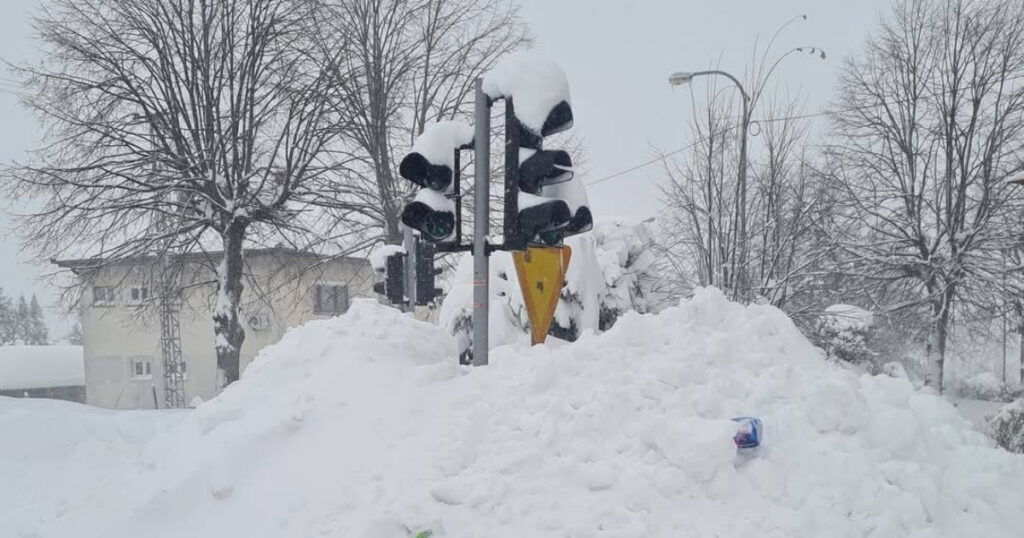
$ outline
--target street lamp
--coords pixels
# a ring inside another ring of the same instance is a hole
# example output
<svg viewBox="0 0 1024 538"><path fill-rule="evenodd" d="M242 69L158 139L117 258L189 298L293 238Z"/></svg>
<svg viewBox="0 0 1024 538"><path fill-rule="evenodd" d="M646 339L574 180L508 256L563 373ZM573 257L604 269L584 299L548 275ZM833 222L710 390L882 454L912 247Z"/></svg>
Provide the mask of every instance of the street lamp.
<svg viewBox="0 0 1024 538"><path fill-rule="evenodd" d="M738 265L734 252L731 260L733 273L734 299L741 299L740 295L746 292L744 275L745 254L747 246L747 142L750 120L750 98L742 84L736 77L727 72L719 70L705 70L694 72L676 72L669 76L669 83L674 86L680 86L690 83L693 78L701 76L722 76L728 78L738 89L742 97L742 114L740 126L740 146L738 180L739 184L739 197L736 217L739 221L739 235L736 247L742 249Z"/></svg>

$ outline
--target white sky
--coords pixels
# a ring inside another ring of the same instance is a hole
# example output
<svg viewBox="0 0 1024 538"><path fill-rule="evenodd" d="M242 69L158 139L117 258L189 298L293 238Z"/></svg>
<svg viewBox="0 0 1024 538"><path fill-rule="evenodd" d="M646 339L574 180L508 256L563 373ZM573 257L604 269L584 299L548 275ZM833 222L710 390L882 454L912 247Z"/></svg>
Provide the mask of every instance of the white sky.
<svg viewBox="0 0 1024 538"><path fill-rule="evenodd" d="M774 78L783 88L806 96L810 113L822 109L832 94L836 71L845 58L861 49L866 33L876 25L879 14L889 6L889 0L522 0L522 14L535 35L537 48L563 66L569 76L577 134L583 137L590 172L585 181L593 181L653 159L655 147L669 152L690 142L685 126L692 114L688 90L671 88L666 77L677 70L698 70L714 64L739 76L748 64L757 38L764 42L783 22L804 13L809 19L792 24L778 40L777 53L802 45L821 47L829 53L826 62L807 56L792 56L781 65ZM588 192L595 217L618 216L646 218L659 209L657 186L660 165L654 164L592 187ZM53 304L54 293L36 279L51 268L28 265L18 250L18 240L12 236L9 217L0 217L0 283L8 295L37 293L45 304ZM0 73L0 163L23 158L25 150L33 144L34 119L19 106L6 81L11 75ZM41 0L1 0L0 5L0 56L15 63L32 57L35 50L29 16ZM17 210L18 201L7 201Z"/></svg>

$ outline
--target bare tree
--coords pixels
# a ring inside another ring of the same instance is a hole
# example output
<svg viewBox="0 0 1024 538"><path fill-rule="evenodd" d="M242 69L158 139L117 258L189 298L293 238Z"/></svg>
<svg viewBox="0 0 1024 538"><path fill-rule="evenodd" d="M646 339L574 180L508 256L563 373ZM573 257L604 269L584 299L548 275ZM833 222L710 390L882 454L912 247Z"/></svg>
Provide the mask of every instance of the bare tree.
<svg viewBox="0 0 1024 538"><path fill-rule="evenodd" d="M1019 247L1020 226L1010 224L1019 195L1009 193L1006 178L1020 167L1024 104L1024 88L1012 81L1024 75L1024 6L1014 1L914 0L895 5L894 12L869 39L863 57L849 61L842 72L840 94L833 117L835 144L828 153L832 183L844 195L834 238L846 257L846 271L867 283L864 288L882 310L912 309L925 317L928 329L926 383L940 390L950 329L955 314L968 315L986 307L981 301L1001 286L1004 250Z"/></svg>
<svg viewBox="0 0 1024 538"><path fill-rule="evenodd" d="M338 56L333 68L339 73L329 101L338 114L350 119L346 140L334 149L352 158L341 172L343 179L333 185L331 197L346 201L346 213L338 218L363 222L371 236L367 241L401 242L400 219L404 196L410 192L411 184L396 175L397 163L427 122L465 117L471 112L474 80L484 74L504 54L530 43L514 4L507 0L329 0L331 16L323 21L326 31L320 33L352 46L352 55ZM328 39L323 46L331 50L333 41Z"/></svg>
<svg viewBox="0 0 1024 538"><path fill-rule="evenodd" d="M692 122L691 129L696 142L681 162L666 161L667 182L663 187L666 203L667 248L679 271L687 274L700 285L712 285L731 291L742 285L752 293L752 297L785 309L793 315L818 310L818 302L807 297L821 287L823 262L830 251L820 232L825 211L826 193L819 185L806 155L807 120L797 119L800 109L795 101L782 101L767 95L766 114L774 120L753 123L753 131L760 143L749 164L749 194L745 211L747 240L743 239L744 228L737 215L736 156L737 148L735 114L711 85L711 99ZM746 264L738 267L733 262L742 257Z"/></svg>
<svg viewBox="0 0 1024 538"><path fill-rule="evenodd" d="M734 288L738 277L729 261L734 258L739 239L736 215L735 161L733 157L736 150L732 108L721 99L718 93L713 93L710 101L699 116L695 116L691 124L691 131L697 141L681 163L675 160L665 160L665 172L669 182L662 188L667 205L666 228L670 230L666 244L667 251L673 254L680 272L694 274L698 283L703 286L715 286L727 290Z"/></svg>
<svg viewBox="0 0 1024 538"><path fill-rule="evenodd" d="M293 0L54 0L36 21L44 50L43 62L17 69L33 90L24 102L39 114L48 135L47 143L34 152L30 164L13 168L5 177L10 194L38 198L43 208L20 219L28 246L44 257L95 257L97 267L121 258L158 254L167 250L184 253L211 246L224 252L216 268L217 297L212 315L218 366L226 385L239 377L239 350L246 336L238 316L243 284L244 250L251 237L300 233L303 211L318 204L325 182L324 150L339 136L338 121L325 97L335 84L337 57L347 52L339 45L328 58L315 46L313 22L324 16L316 2Z"/></svg>

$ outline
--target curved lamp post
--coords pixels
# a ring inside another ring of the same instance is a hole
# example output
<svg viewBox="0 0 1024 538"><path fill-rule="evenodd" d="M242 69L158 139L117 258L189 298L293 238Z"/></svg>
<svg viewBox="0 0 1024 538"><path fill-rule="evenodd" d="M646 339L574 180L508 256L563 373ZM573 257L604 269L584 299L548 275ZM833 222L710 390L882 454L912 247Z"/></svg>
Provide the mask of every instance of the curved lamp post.
<svg viewBox="0 0 1024 538"><path fill-rule="evenodd" d="M739 192L739 198L737 204L737 217L740 227L737 247L746 250L747 232L746 228L747 222L746 212L747 202L747 141L750 122L750 112L751 100L749 95L738 78L727 72L719 70L705 70L693 72L675 72L669 78L669 82L674 86L681 86L689 83L693 78L701 76L722 76L728 78L738 89L742 97L742 113L740 125L740 145L738 178ZM741 294L745 292L745 283L742 278L743 268L738 266L746 262L741 259L738 265L734 254L731 261L733 265L733 275L734 299L739 299Z"/></svg>

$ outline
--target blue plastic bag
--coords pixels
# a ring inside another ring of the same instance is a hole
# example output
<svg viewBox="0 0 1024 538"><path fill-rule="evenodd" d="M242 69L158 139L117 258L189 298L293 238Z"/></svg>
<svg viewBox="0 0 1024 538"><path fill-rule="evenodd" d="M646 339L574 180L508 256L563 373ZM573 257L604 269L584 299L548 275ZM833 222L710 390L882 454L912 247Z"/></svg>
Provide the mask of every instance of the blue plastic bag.
<svg viewBox="0 0 1024 538"><path fill-rule="evenodd" d="M755 417L733 417L732 419L739 424L738 431L734 437L734 441L738 449L750 449L759 446L762 438L762 423L760 419Z"/></svg>

